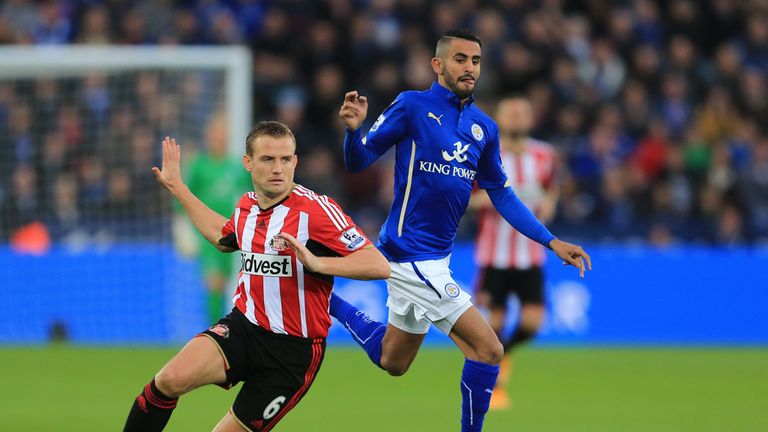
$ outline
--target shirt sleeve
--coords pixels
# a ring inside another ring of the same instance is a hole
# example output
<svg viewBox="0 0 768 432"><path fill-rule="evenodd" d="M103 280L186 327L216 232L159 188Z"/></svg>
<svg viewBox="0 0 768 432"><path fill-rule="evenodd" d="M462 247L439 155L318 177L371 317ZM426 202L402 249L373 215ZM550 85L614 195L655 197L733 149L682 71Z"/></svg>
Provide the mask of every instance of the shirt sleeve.
<svg viewBox="0 0 768 432"><path fill-rule="evenodd" d="M508 223L525 236L547 247L555 237L544 225L539 222L533 214L519 199L515 194L511 187L501 187L503 188L488 189L487 192L493 204L496 209Z"/></svg>
<svg viewBox="0 0 768 432"><path fill-rule="evenodd" d="M494 189L504 187L507 183L507 177L503 167L500 152L500 145L498 137L498 130L493 130L493 134L489 134L489 139L480 157L478 164L477 184L479 188L488 189Z"/></svg>
<svg viewBox="0 0 768 432"><path fill-rule="evenodd" d="M309 234L310 239L322 244L341 256L345 256L372 244L359 227L355 225L351 218L344 213L335 201L323 195L318 197L316 210L310 219Z"/></svg>
<svg viewBox="0 0 768 432"><path fill-rule="evenodd" d="M369 130L367 135L363 137L359 129L355 131L347 131L344 144L344 159L346 168L352 172L357 172L366 168L393 146L402 140L407 135L407 109L403 92L392 103L377 119Z"/></svg>
<svg viewBox="0 0 768 432"><path fill-rule="evenodd" d="M219 244L237 249L240 249L236 231L236 216L239 214L238 209L246 206L248 198L248 193L245 193L240 199L235 210L231 216L223 226L221 232L222 237L219 241Z"/></svg>

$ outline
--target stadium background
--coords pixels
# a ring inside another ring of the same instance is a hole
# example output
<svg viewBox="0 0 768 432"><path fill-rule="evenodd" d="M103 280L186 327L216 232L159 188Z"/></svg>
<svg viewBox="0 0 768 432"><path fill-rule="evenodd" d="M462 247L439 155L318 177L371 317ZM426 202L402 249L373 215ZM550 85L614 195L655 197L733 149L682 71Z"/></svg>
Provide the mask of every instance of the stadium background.
<svg viewBox="0 0 768 432"><path fill-rule="evenodd" d="M536 114L535 137L550 141L560 152L561 203L551 229L564 238L584 243L594 258L595 270L583 280L551 260L547 266L548 317L541 340L520 354L511 411L491 415L487 430L555 430L765 430L768 422L763 406L768 378L767 264L768 214L768 5L761 1L607 1L527 0L432 2L419 0L245 1L7 1L0 3L0 44L49 50L66 45L113 46L245 46L252 57L252 121L275 118L292 126L299 143L298 182L335 198L375 238L391 197L391 166L384 160L362 175L345 174L339 158L343 129L336 116L343 91L356 88L370 97L372 119L403 89L427 87L434 78L428 65L437 36L449 27L468 26L483 38L483 74L475 97L489 112L498 97L518 91L531 96ZM180 138L187 158L205 151L210 121L222 113L225 78L220 72L154 69L108 73L99 70L76 76L46 70L21 78L1 78L11 59L0 57L0 380L0 430L98 430L119 428L135 393L180 344L206 325L202 282L192 243L171 202L154 183L149 168L159 160L159 138L169 133ZM436 333L408 376L392 380L372 367L341 330L333 329L328 359L311 393L282 426L281 430L455 430L458 419L456 385L461 356ZM234 397L211 387L185 397L168 430L210 429ZM339 281L337 289L380 319L385 317L383 284ZM472 244L474 220L464 220L453 262L456 277L467 289L473 287ZM243 137L230 136L231 152L239 152Z"/></svg>

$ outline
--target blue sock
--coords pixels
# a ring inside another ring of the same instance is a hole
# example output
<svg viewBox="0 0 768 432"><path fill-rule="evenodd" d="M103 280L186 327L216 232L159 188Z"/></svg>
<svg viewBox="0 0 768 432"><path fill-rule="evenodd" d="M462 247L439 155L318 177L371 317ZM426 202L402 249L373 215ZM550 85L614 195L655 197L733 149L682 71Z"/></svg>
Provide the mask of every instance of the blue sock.
<svg viewBox="0 0 768 432"><path fill-rule="evenodd" d="M489 408L490 400L497 378L499 371L499 365L491 365L475 361L469 359L465 359L464 369L463 367L461 382L462 404L462 432L470 432L481 431L485 415Z"/></svg>
<svg viewBox="0 0 768 432"><path fill-rule="evenodd" d="M345 326L355 340L366 352L373 363L381 368L382 341L386 330L386 325L371 319L364 313L345 301L335 294L331 295L329 313Z"/></svg>

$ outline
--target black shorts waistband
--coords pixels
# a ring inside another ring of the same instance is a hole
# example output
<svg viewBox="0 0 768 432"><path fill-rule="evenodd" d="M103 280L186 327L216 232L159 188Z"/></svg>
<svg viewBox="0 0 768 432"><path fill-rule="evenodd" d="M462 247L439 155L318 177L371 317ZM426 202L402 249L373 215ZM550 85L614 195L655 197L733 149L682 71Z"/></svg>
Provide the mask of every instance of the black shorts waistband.
<svg viewBox="0 0 768 432"><path fill-rule="evenodd" d="M241 321L244 325L258 333L265 335L265 336L283 340L287 342L310 344L321 344L325 343L326 338L319 337L317 338L308 338L292 335L275 333L264 328L252 322L236 307L234 307L228 316L234 319Z"/></svg>

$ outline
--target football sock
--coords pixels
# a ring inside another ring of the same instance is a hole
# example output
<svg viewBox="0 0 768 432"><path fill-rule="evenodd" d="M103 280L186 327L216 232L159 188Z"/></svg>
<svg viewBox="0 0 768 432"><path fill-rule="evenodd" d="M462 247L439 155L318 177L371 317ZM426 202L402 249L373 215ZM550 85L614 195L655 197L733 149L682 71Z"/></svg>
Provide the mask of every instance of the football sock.
<svg viewBox="0 0 768 432"><path fill-rule="evenodd" d="M154 379L145 386L142 392L135 400L125 424L124 432L147 432L162 431L166 425L172 413L178 402L178 398L170 398L166 396L157 388Z"/></svg>
<svg viewBox="0 0 768 432"><path fill-rule="evenodd" d="M499 371L499 365L491 365L475 361L469 359L465 359L464 367L462 373L461 383L462 403L462 432L470 432L481 431L485 414L488 412L490 401Z"/></svg>
<svg viewBox="0 0 768 432"><path fill-rule="evenodd" d="M365 350L372 362L381 368L382 342L386 329L386 325L372 319L364 313L345 301L335 294L332 294L330 301L330 314L345 326L358 344Z"/></svg>
<svg viewBox="0 0 768 432"><path fill-rule="evenodd" d="M517 327L511 336L504 344L504 351L508 352L513 349L517 346L526 342L534 338L537 332L533 332L521 326L517 326Z"/></svg>

